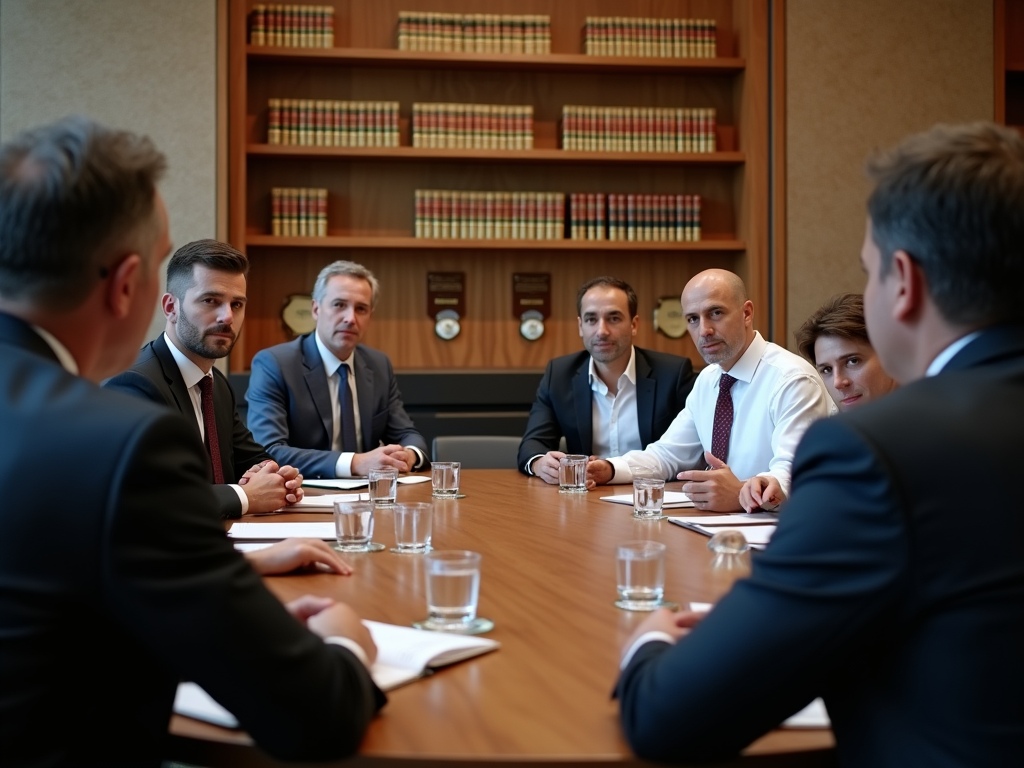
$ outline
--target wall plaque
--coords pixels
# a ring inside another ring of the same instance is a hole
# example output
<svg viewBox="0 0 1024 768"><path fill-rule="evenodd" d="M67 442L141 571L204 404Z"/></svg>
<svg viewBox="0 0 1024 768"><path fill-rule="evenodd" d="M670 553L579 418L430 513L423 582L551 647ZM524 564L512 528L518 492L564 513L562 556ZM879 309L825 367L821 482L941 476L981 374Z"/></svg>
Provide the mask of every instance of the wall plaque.
<svg viewBox="0 0 1024 768"><path fill-rule="evenodd" d="M435 334L445 340L453 339L461 332L460 319L465 314L465 272L427 272L427 312L435 321Z"/></svg>
<svg viewBox="0 0 1024 768"><path fill-rule="evenodd" d="M520 322L520 333L526 340L535 341L544 334L544 321L550 314L550 273L514 273L512 286L513 314Z"/></svg>
<svg viewBox="0 0 1024 768"><path fill-rule="evenodd" d="M316 322L312 315L312 295L292 294L285 298L280 315L285 330L292 336L298 336L312 332L316 327Z"/></svg>
<svg viewBox="0 0 1024 768"><path fill-rule="evenodd" d="M686 324L682 309L680 296L662 297L659 301L658 305L653 311L653 325L656 330L671 338L680 338L686 334Z"/></svg>

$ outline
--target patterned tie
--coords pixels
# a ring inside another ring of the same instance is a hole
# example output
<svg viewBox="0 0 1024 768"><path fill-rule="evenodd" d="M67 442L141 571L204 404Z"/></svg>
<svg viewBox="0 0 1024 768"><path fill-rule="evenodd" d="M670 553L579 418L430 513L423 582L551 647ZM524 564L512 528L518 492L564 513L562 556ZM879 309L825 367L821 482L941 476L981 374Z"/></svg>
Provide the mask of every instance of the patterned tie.
<svg viewBox="0 0 1024 768"><path fill-rule="evenodd" d="M728 461L730 434L734 416L733 403L730 391L737 379L727 374L723 373L720 378L719 387L719 393L716 405L712 436L712 446L711 453L724 462Z"/></svg>
<svg viewBox="0 0 1024 768"><path fill-rule="evenodd" d="M356 438L353 403L348 381L349 367L347 363L343 363L338 369L341 422L342 452L356 452L358 447Z"/></svg>
<svg viewBox="0 0 1024 768"><path fill-rule="evenodd" d="M213 470L214 483L222 485L225 481L219 446L219 441L214 411L213 394L213 380L211 376L204 376L200 381L201 400L206 441Z"/></svg>

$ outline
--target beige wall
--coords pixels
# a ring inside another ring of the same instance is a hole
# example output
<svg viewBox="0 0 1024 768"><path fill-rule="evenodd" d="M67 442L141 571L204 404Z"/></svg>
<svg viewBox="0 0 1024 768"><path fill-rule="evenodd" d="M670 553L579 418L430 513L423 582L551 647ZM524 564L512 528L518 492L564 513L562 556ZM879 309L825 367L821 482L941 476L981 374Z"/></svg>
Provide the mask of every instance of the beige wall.
<svg viewBox="0 0 1024 768"><path fill-rule="evenodd" d="M0 0L0 141L22 130L78 112L113 126L148 135L167 156L169 169L161 190L168 206L173 243L180 244L202 237L215 237L217 232L217 0ZM154 318L151 335L164 326L162 315Z"/></svg>
<svg viewBox="0 0 1024 768"><path fill-rule="evenodd" d="M865 200L870 188L863 174L864 160L874 149L890 146L909 133L923 130L935 123L993 119L993 7L987 0L786 0L786 117L788 344L793 349L793 332L820 303L834 293L863 290L863 280L858 260L865 224Z"/></svg>

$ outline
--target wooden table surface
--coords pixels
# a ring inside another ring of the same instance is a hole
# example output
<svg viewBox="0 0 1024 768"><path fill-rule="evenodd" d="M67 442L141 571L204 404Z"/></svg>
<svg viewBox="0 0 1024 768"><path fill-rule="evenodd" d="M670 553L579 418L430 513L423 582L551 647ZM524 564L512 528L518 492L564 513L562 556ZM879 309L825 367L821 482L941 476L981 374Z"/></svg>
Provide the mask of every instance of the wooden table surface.
<svg viewBox="0 0 1024 768"><path fill-rule="evenodd" d="M369 728L358 759L345 765L416 760L418 766L500 760L503 764L636 763L618 725L616 704L610 698L622 645L645 615L616 609L615 546L626 539L650 539L667 544L666 600L712 602L729 589L736 573L713 570L705 537L666 522L634 521L631 507L600 501L601 496L630 491L629 486L613 486L577 496L559 494L556 488L512 470L467 470L462 473L462 500L434 500L433 548L468 549L483 553L478 615L494 620L496 628L486 636L502 643L498 651L441 669L434 675L388 693L389 702ZM386 551L345 555L356 571L350 578L323 574L271 577L265 582L283 601L311 592L349 603L366 619L404 625L426 617L423 558ZM205 765L276 765L241 734L175 715L169 757ZM744 765L831 765L833 739L829 730L776 730L751 745L740 762ZM376 512L374 541L394 545L392 512ZM399 486L398 501L430 501L430 483ZM330 521L328 514L261 516L256 521Z"/></svg>

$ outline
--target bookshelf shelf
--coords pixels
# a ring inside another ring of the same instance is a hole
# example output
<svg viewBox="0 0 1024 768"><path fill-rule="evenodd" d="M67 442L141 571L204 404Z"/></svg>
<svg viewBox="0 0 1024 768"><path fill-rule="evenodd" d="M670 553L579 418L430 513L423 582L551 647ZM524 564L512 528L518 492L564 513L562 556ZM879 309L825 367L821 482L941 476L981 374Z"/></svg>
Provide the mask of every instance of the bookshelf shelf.
<svg viewBox="0 0 1024 768"><path fill-rule="evenodd" d="M556 149L511 150L449 149L402 147L333 147L292 145L248 144L246 150L249 155L255 157L275 157L334 158L351 160L414 161L540 163L636 165L663 164L721 166L743 165L745 157L743 152L686 153L612 152L577 151Z"/></svg>
<svg viewBox="0 0 1024 768"><path fill-rule="evenodd" d="M407 51L366 48L291 48L247 45L246 53L250 60L366 67L495 70L594 73L631 73L636 74L671 73L732 75L743 71L746 65L744 59L732 57L699 59L632 57L606 57L577 54L496 54Z"/></svg>
<svg viewBox="0 0 1024 768"><path fill-rule="evenodd" d="M284 237L261 234L248 234L245 240L247 246L282 248L292 247L315 248L437 250L459 250L586 251L636 252L641 251L695 251L720 252L743 251L746 244L727 235L710 235L701 241L691 242L665 241L601 241L564 239L560 240L484 239L438 239L386 236L345 236L331 235L324 237Z"/></svg>

